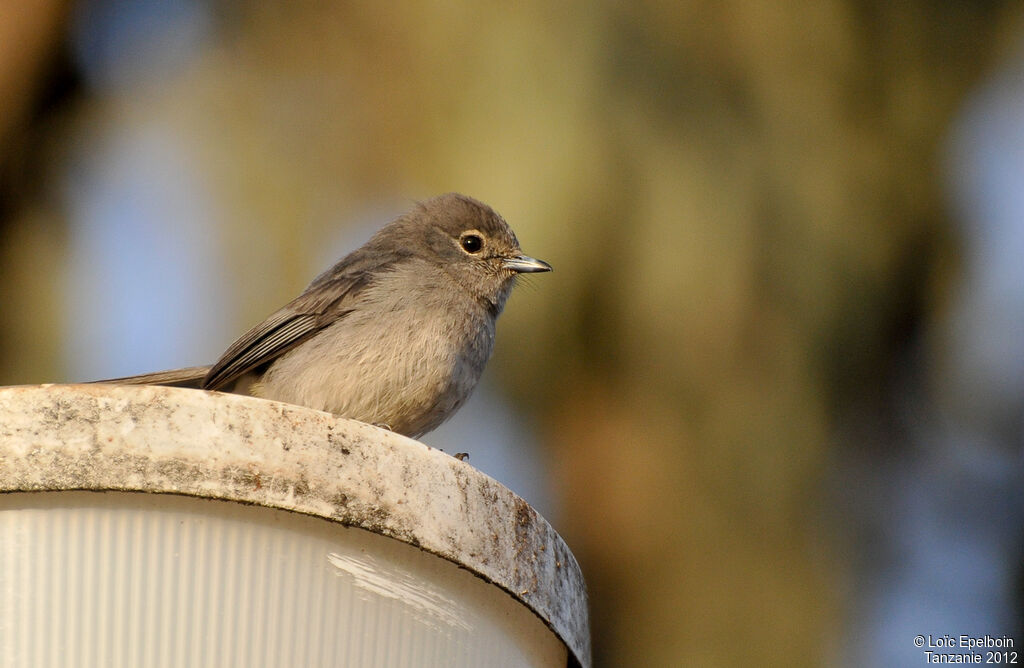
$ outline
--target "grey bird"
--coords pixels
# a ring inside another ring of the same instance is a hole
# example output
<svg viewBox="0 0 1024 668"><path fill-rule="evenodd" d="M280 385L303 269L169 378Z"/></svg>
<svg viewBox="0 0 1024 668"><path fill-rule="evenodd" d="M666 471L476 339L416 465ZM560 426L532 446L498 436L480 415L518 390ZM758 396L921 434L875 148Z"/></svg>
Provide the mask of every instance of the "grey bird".
<svg viewBox="0 0 1024 668"><path fill-rule="evenodd" d="M424 202L379 230L368 242L316 278L303 293L236 340L215 364L102 381L107 383L171 385L241 393L296 404L379 425L415 438L437 427L462 406L477 383L492 352L497 319L519 274L551 271L551 265L523 254L515 235L504 219L488 206L463 194L449 193Z"/></svg>

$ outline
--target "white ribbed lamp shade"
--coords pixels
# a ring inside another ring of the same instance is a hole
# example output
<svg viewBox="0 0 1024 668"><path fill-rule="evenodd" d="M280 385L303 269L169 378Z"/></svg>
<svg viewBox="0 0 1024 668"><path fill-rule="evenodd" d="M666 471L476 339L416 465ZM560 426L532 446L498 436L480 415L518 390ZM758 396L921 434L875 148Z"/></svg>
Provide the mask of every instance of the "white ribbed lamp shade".
<svg viewBox="0 0 1024 668"><path fill-rule="evenodd" d="M549 525L511 492L459 461L407 438L318 412L249 398L169 388L50 386L0 389L0 491L0 568L0 666L558 666L590 664L585 595L576 562Z"/></svg>

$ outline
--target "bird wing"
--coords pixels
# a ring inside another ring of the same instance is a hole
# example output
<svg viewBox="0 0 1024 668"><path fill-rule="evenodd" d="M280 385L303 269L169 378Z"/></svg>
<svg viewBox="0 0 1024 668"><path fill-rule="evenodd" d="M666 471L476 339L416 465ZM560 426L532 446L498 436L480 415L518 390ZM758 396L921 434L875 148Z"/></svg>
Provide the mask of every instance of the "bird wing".
<svg viewBox="0 0 1024 668"><path fill-rule="evenodd" d="M325 327L351 312L352 305L358 296L370 283L370 277L388 269L389 262L366 262L364 257L350 257L316 279L305 292L235 341L211 368L201 383L204 389L219 389L246 373L278 357L309 338Z"/></svg>

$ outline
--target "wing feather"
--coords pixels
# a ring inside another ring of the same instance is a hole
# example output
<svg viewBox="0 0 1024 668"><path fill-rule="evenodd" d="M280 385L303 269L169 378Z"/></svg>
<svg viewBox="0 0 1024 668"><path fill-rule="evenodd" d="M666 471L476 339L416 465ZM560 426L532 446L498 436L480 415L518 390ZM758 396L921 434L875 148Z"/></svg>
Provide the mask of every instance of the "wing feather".
<svg viewBox="0 0 1024 668"><path fill-rule="evenodd" d="M202 382L203 389L218 389L252 369L282 354L320 329L316 324L316 316L297 314L286 307L272 315L265 321L248 332L231 346L212 367Z"/></svg>
<svg viewBox="0 0 1024 668"><path fill-rule="evenodd" d="M386 270L395 258L374 262L357 252L313 282L304 293L239 338L210 369L202 383L203 389L219 389L246 373L278 357L350 312L357 297L371 282L370 276Z"/></svg>

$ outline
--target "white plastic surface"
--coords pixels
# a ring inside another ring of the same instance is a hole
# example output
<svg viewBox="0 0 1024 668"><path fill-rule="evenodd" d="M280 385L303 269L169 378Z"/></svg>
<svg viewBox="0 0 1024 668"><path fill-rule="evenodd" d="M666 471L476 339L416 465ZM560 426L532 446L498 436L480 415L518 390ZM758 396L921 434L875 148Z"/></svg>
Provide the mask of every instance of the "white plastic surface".
<svg viewBox="0 0 1024 668"><path fill-rule="evenodd" d="M254 506L170 495L109 492L0 493L0 666L35 667L62 666L215 666L219 667L320 666L567 666L566 648L538 617L509 595L454 564L398 541L300 514Z"/></svg>

